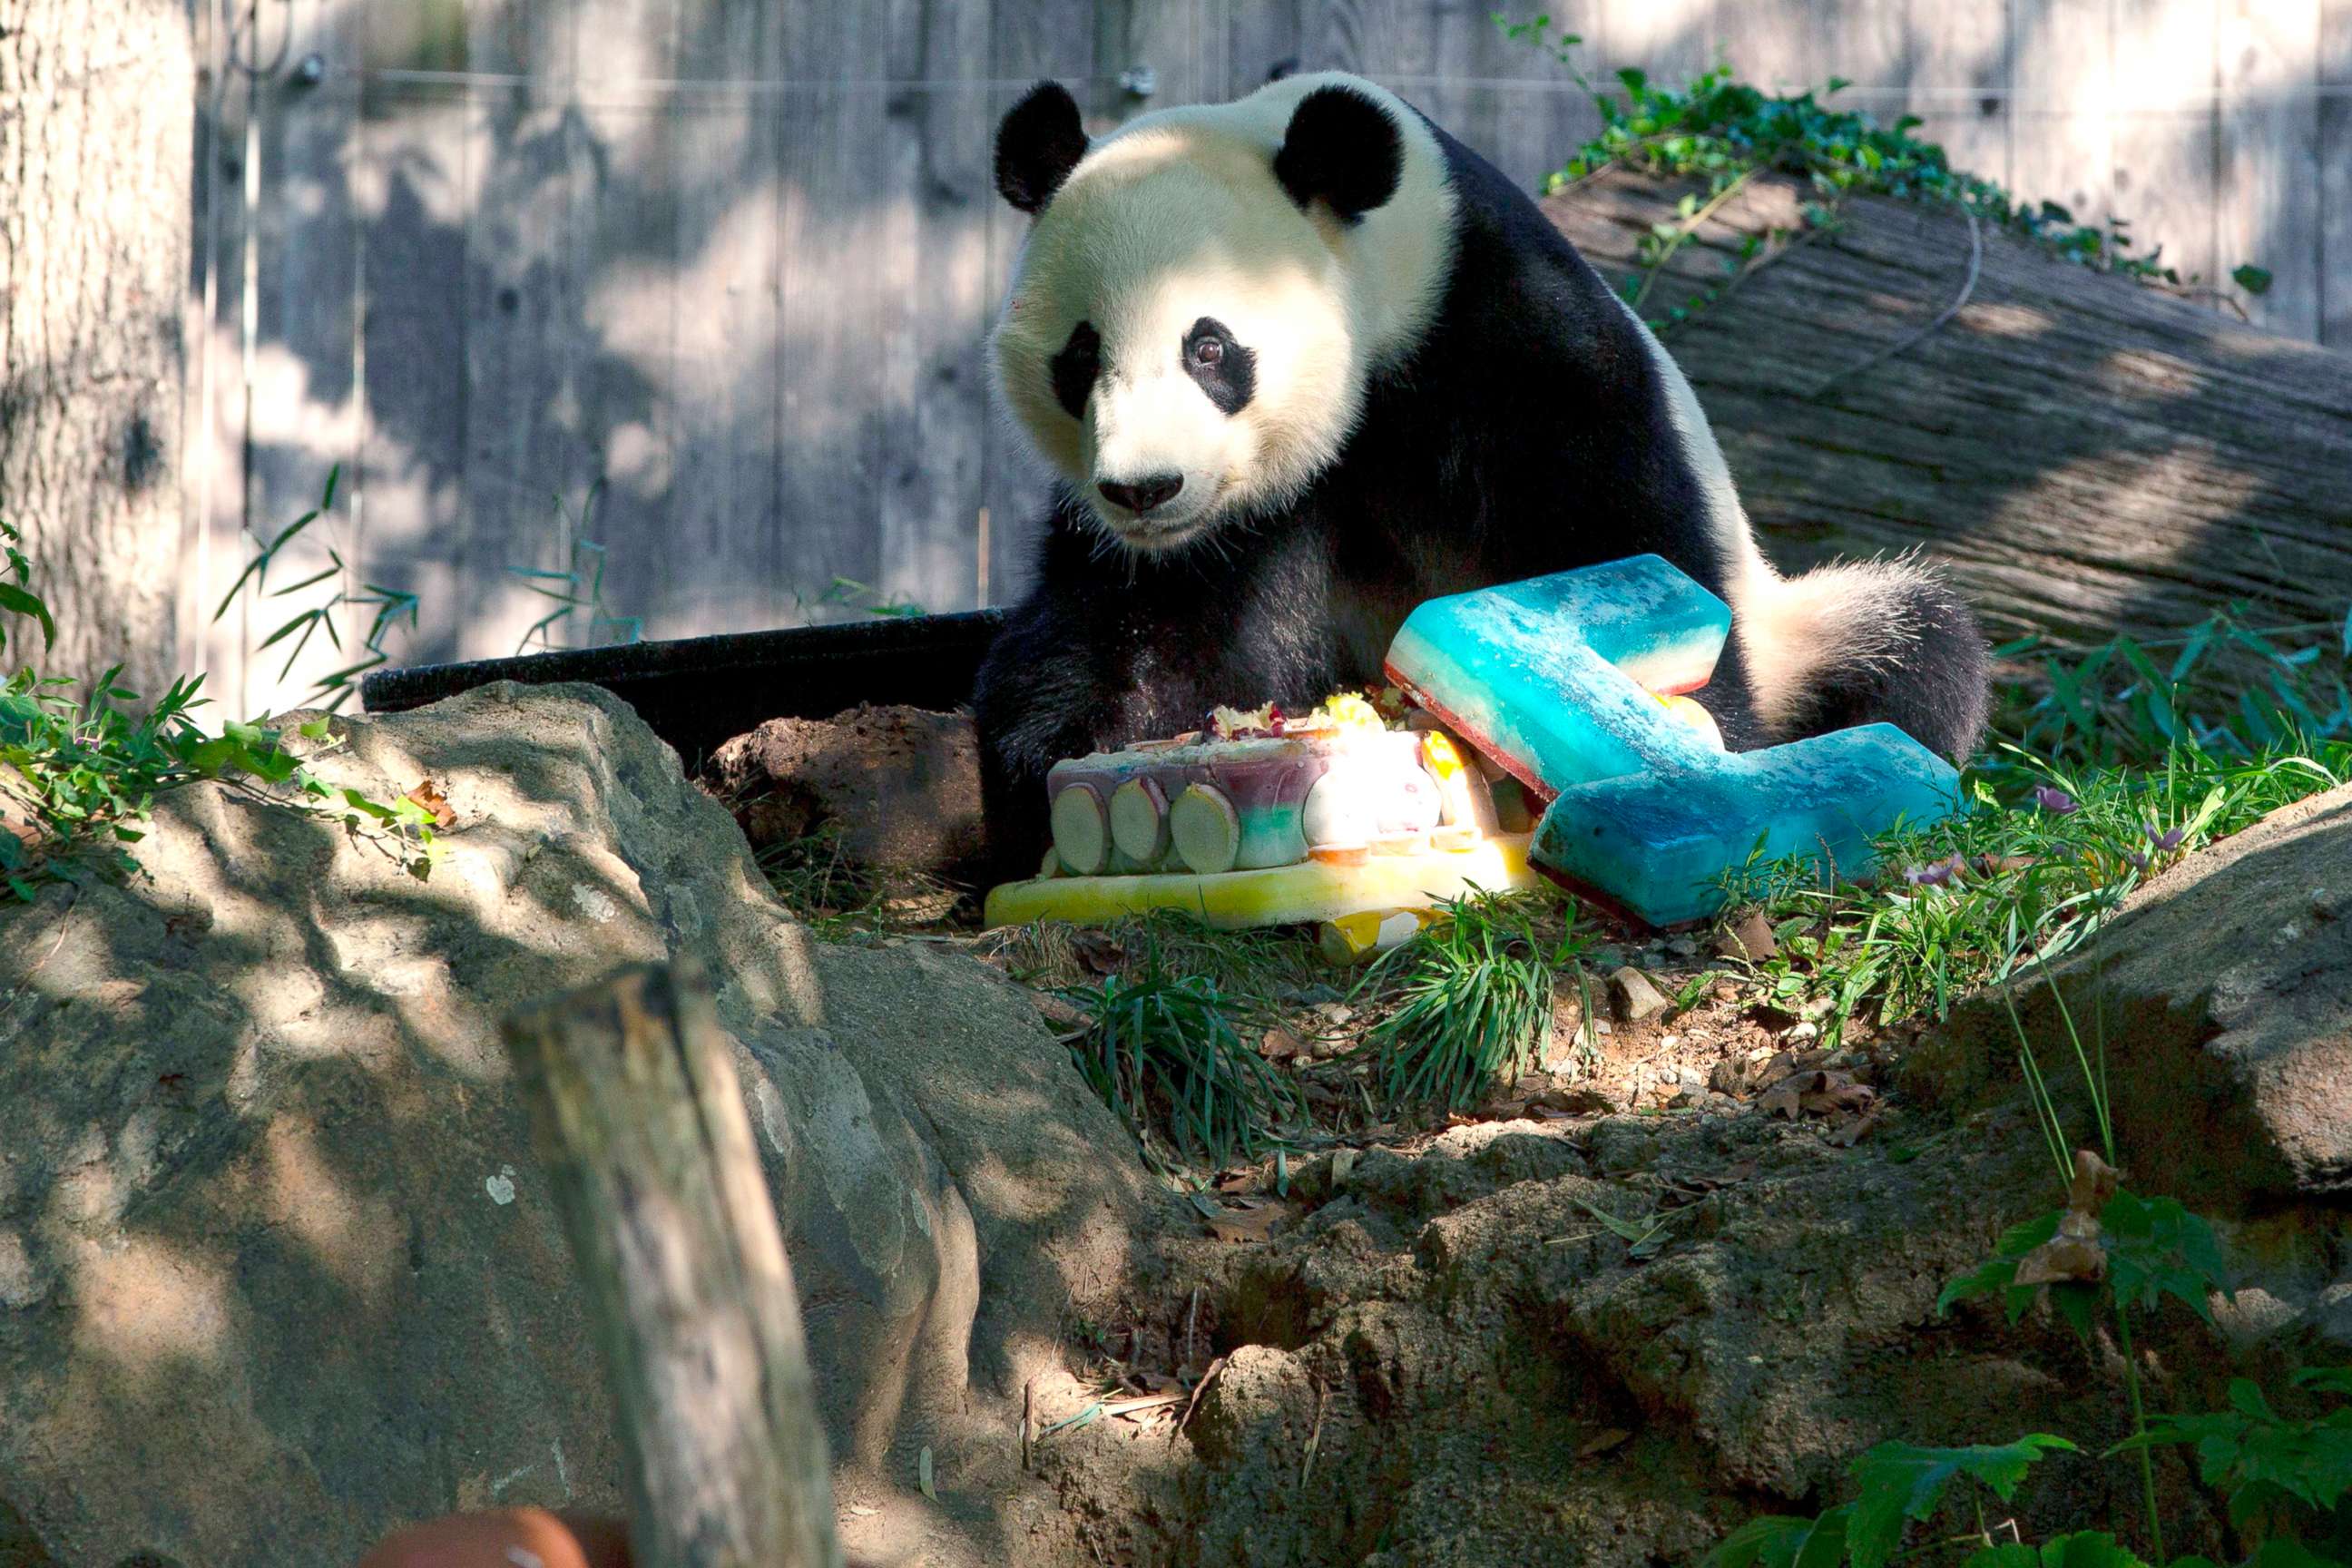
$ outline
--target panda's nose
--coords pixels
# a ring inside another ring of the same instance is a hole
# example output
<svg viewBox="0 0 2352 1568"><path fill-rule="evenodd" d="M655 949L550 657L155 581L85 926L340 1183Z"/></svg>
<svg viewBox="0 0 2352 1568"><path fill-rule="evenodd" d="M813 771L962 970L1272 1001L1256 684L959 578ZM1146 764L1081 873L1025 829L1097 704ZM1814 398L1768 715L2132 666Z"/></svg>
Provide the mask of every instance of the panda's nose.
<svg viewBox="0 0 2352 1568"><path fill-rule="evenodd" d="M1176 496L1182 489L1183 479L1180 472L1145 477L1131 482L1098 481L1097 489L1104 497L1114 504L1139 514L1147 513Z"/></svg>

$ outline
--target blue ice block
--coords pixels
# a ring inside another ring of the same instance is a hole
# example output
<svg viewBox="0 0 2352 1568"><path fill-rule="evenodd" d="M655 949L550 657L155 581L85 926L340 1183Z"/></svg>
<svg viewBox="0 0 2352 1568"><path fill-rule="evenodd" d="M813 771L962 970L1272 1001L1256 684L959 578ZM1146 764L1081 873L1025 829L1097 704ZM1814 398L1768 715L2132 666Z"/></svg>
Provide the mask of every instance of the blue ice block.
<svg viewBox="0 0 2352 1568"><path fill-rule="evenodd" d="M1895 726L1877 722L1745 753L1728 753L1667 712L1653 694L1690 690L1710 676L1730 629L1728 606L1662 558L1645 555L1427 602L1411 613L1387 658L1389 678L1521 781L1555 796L1537 826L1531 862L1654 926L1701 919L1721 909L1720 878L1759 848L1766 858L1827 856L1848 877L1871 868L1871 839L1903 821L1916 826L1949 816L1959 801L1957 770Z"/></svg>

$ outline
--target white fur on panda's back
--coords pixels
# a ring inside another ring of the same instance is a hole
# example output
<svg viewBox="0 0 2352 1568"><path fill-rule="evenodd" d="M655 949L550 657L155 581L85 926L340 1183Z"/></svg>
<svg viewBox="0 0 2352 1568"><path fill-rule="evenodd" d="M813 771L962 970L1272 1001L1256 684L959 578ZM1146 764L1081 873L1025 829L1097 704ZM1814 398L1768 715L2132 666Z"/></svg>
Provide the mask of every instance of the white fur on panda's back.
<svg viewBox="0 0 2352 1568"><path fill-rule="evenodd" d="M1617 301L1638 331L1665 390L1669 424L1701 491L1707 533L1727 567L1726 586L1755 710L1769 733L1787 735L1804 712L1809 695L1827 672L1898 667L1918 644L1921 628L1903 606L1912 589L1933 574L1910 558L1831 564L1790 579L1781 577L1763 556L1717 440L1687 379L1636 312L1620 298Z"/></svg>

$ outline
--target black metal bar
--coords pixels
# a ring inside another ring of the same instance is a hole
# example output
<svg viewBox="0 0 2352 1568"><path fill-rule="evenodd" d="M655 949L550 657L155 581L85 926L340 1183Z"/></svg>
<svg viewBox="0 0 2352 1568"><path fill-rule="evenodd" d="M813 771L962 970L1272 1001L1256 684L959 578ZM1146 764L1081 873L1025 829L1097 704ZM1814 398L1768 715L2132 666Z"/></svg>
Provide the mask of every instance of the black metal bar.
<svg viewBox="0 0 2352 1568"><path fill-rule="evenodd" d="M1003 622L1002 611L985 610L625 645L380 671L362 679L362 703L371 713L407 710L502 679L534 684L576 681L601 686L629 703L692 769L716 746L772 717L826 718L864 701L950 710L968 701L980 661Z"/></svg>

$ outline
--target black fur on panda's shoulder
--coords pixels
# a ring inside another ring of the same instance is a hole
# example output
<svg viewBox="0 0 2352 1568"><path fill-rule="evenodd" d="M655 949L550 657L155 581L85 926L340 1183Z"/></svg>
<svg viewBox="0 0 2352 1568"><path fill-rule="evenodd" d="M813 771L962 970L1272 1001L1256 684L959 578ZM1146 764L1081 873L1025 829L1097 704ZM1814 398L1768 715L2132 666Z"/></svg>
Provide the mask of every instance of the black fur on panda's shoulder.
<svg viewBox="0 0 2352 1568"><path fill-rule="evenodd" d="M1046 841L1044 773L1055 760L1199 727L1213 705L1309 707L1339 689L1379 679L1386 644L1407 612L1429 597L1655 552L1725 598L1734 563L1706 531L1703 489L1670 430L1667 395L1639 330L1600 277L1522 191L1434 124L1456 200L1455 258L1428 331L1414 350L1368 383L1362 417L1338 459L1293 505L1171 559L1135 559L1104 549L1076 497L1057 495L1032 589L987 658L975 693L987 810L1002 875L1032 875ZM1699 693L1735 750L1766 743L1736 639ZM1944 721L1935 701L1915 706L1930 746L1970 748L1979 719ZM1964 606L1953 597L1931 610L1974 643L1980 669L1982 646ZM1885 693L1856 689L1822 727L1882 702Z"/></svg>

